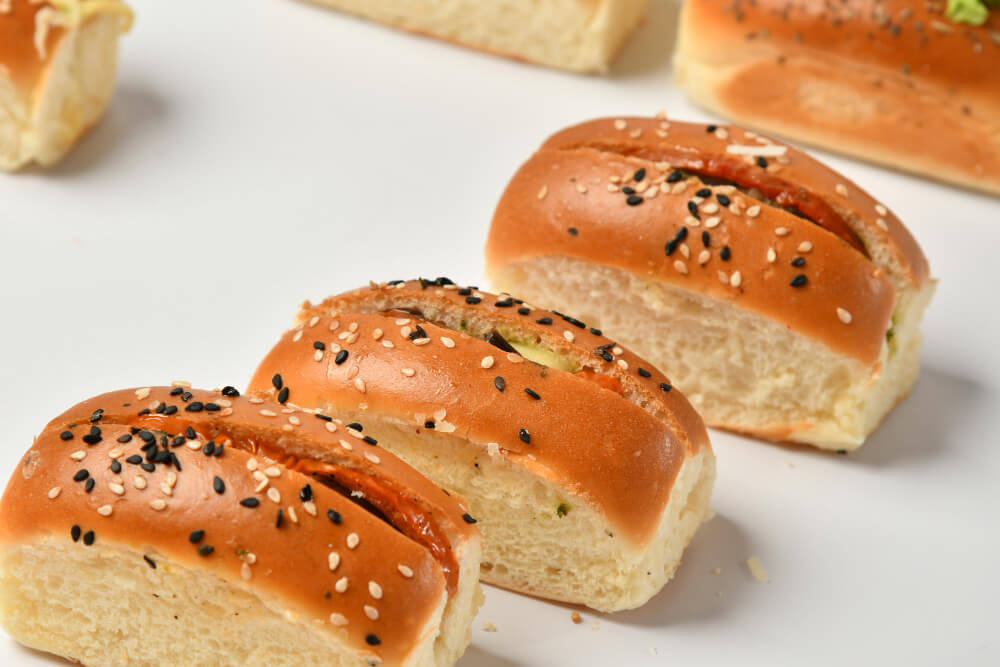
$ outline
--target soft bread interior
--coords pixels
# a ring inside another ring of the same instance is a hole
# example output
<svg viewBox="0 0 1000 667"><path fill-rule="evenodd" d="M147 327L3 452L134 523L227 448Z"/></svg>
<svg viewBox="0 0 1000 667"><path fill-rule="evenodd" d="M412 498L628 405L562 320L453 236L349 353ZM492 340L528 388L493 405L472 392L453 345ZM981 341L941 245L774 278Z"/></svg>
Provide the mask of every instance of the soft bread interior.
<svg viewBox="0 0 1000 667"><path fill-rule="evenodd" d="M500 3L477 0L314 0L315 2L415 32L428 34L454 42L555 67L580 71L604 71L641 17L646 0L517 0Z"/></svg>
<svg viewBox="0 0 1000 667"><path fill-rule="evenodd" d="M553 599L582 604L606 612L639 607L672 578L684 550L709 511L709 500L715 475L714 458L707 447L687 459L679 471L655 536L647 544L631 544L616 534L606 519L582 497L545 481L531 470L530 458L522 465L503 455L495 445L468 442L463 437L424 430L420 414L409 424L362 412L344 412L328 406L323 410L347 420L363 420L368 431L379 438L380 446L389 449L442 486L465 497L485 537L481 578L492 584ZM636 507L636 511L658 511L653 508Z"/></svg>
<svg viewBox="0 0 1000 667"><path fill-rule="evenodd" d="M286 609L278 599L230 584L210 572L169 561L152 548L143 552L99 541L92 546L69 542L68 535L64 541L49 537L35 543L7 545L0 560L0 619L7 632L21 643L89 665L319 665L358 666L378 664L377 657L359 655L342 644L328 623L321 626ZM429 631L421 645L414 649L410 665L453 664L435 658L434 633ZM153 570L142 557L147 554L157 565Z"/></svg>
<svg viewBox="0 0 1000 667"><path fill-rule="evenodd" d="M546 256L508 264L493 273L492 282L535 303L557 304L610 333L665 371L710 425L747 432L767 438L807 443L826 449L849 450L858 447L892 407L905 396L916 379L921 338L918 325L935 286L930 280L921 291L900 291L891 327L878 364L873 367L835 353L818 342L791 332L777 322L726 303L613 268L562 256Z"/></svg>
<svg viewBox="0 0 1000 667"><path fill-rule="evenodd" d="M98 14L87 20L77 29L69 30L57 45L47 69L32 90L18 91L0 68L0 168L9 170L21 167L33 161L43 165L50 165L59 160L86 129L93 125L105 110L114 88L116 72L118 38L122 28L122 18L117 14Z"/></svg>

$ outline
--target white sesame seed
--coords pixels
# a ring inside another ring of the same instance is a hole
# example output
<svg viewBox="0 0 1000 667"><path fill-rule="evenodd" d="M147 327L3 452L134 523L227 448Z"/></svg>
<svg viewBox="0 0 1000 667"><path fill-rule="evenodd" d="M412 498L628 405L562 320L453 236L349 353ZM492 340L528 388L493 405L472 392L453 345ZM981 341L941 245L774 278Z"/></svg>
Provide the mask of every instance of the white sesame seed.
<svg viewBox="0 0 1000 667"><path fill-rule="evenodd" d="M260 415L267 417L276 417L277 413L268 409L261 409L259 412Z"/></svg>
<svg viewBox="0 0 1000 667"><path fill-rule="evenodd" d="M690 249L686 242L681 244L679 247L681 255L686 259L690 259Z"/></svg>
<svg viewBox="0 0 1000 667"><path fill-rule="evenodd" d="M622 359L618 359L617 364L621 369L626 370L628 369L628 364L626 360Z"/></svg>
<svg viewBox="0 0 1000 667"><path fill-rule="evenodd" d="M848 191L846 187L842 184L837 184L835 187L836 192L840 195L844 197L848 197Z"/></svg>
<svg viewBox="0 0 1000 667"><path fill-rule="evenodd" d="M340 446L344 449L348 451L352 451L353 447L350 443L345 440L341 439L339 442Z"/></svg>
<svg viewBox="0 0 1000 667"><path fill-rule="evenodd" d="M607 184L607 188L608 192L612 192L612 193L620 191L620 187L612 183L608 183L610 184Z"/></svg>
<svg viewBox="0 0 1000 667"><path fill-rule="evenodd" d="M383 337L384 333L382 329L380 328L376 328L373 332L372 338L376 341L380 340Z"/></svg>
<svg viewBox="0 0 1000 667"><path fill-rule="evenodd" d="M738 269L730 276L729 283L732 287L740 287L742 280L741 273Z"/></svg>
<svg viewBox="0 0 1000 667"><path fill-rule="evenodd" d="M428 344L431 342L431 338L425 337L423 338L419 338L412 341L414 345L420 346Z"/></svg>
<svg viewBox="0 0 1000 667"><path fill-rule="evenodd" d="M386 348L391 349L395 347L393 342L392 341L387 339L383 339L381 342L382 346Z"/></svg>
<svg viewBox="0 0 1000 667"><path fill-rule="evenodd" d="M876 221L877 226L887 232L889 228L887 222L882 218L878 218Z"/></svg>
<svg viewBox="0 0 1000 667"><path fill-rule="evenodd" d="M587 188L584 184L580 183L576 183L576 188L579 193L583 194L587 193Z"/></svg>
<svg viewBox="0 0 1000 667"><path fill-rule="evenodd" d="M413 377L415 374L415 370L411 368L402 368L401 370L401 374L407 377Z"/></svg>
<svg viewBox="0 0 1000 667"><path fill-rule="evenodd" d="M620 130L624 130L627 126L627 121L623 119L618 119L614 121L614 125L615 129Z"/></svg>
<svg viewBox="0 0 1000 667"><path fill-rule="evenodd" d="M852 316L850 312L845 309L838 307L836 310L838 318L845 324L849 324L852 320Z"/></svg>
<svg viewBox="0 0 1000 667"><path fill-rule="evenodd" d="M161 491L164 495L171 496L173 492L173 488L165 482L161 482L159 487Z"/></svg>
<svg viewBox="0 0 1000 667"><path fill-rule="evenodd" d="M75 461L81 461L87 456L87 452L83 450L78 450L70 454L70 458Z"/></svg>
<svg viewBox="0 0 1000 667"><path fill-rule="evenodd" d="M642 133L642 129L640 128L635 128L629 132L630 137L635 138L636 138L640 137Z"/></svg>
<svg viewBox="0 0 1000 667"><path fill-rule="evenodd" d="M720 270L718 272L717 270L717 275L721 283L726 284L728 284L729 280L728 276L724 271Z"/></svg>
<svg viewBox="0 0 1000 667"><path fill-rule="evenodd" d="M352 379L357 375L359 371L359 367L355 365L351 367L348 371L347 375L347 379Z"/></svg>
<svg viewBox="0 0 1000 667"><path fill-rule="evenodd" d="M491 356L485 356L481 361L481 366L483 369L487 369L491 368L494 364L494 358Z"/></svg>
<svg viewBox="0 0 1000 667"><path fill-rule="evenodd" d="M813 248L813 244L808 241L804 241L798 245L798 252L802 253L806 253L810 252Z"/></svg>
<svg viewBox="0 0 1000 667"><path fill-rule="evenodd" d="M242 579L248 581L252 578L252 570L249 564L245 562L241 563L241 569L240 571Z"/></svg>
<svg viewBox="0 0 1000 667"><path fill-rule="evenodd" d="M620 346L616 346L612 348L612 353L615 355L621 355L625 352L624 351Z"/></svg>
<svg viewBox="0 0 1000 667"><path fill-rule="evenodd" d="M715 133L714 133L717 138L724 140L728 138L728 133L725 129L720 127L716 129Z"/></svg>
<svg viewBox="0 0 1000 667"><path fill-rule="evenodd" d="M365 452L365 458L373 463L378 464L381 462L378 456L369 452Z"/></svg>
<svg viewBox="0 0 1000 667"><path fill-rule="evenodd" d="M537 197L540 201L546 197L548 189L547 190L547 185L543 185L541 189L539 191Z"/></svg>
<svg viewBox="0 0 1000 667"><path fill-rule="evenodd" d="M301 421L299 417L295 415L292 415L288 417L288 422L293 425L297 426L301 425Z"/></svg>
<svg viewBox="0 0 1000 667"><path fill-rule="evenodd" d="M776 252L773 248L769 248L767 252L766 258L769 263L774 263L777 258Z"/></svg>
<svg viewBox="0 0 1000 667"><path fill-rule="evenodd" d="M320 362L323 360L324 356L324 351L322 350L316 349L314 352L313 357L315 362Z"/></svg>
<svg viewBox="0 0 1000 667"><path fill-rule="evenodd" d="M249 471L253 471L257 470L258 466L258 462L255 458L251 458L247 460L246 467Z"/></svg>
<svg viewBox="0 0 1000 667"><path fill-rule="evenodd" d="M147 481L144 477L140 475L136 475L133 480L133 484L137 490L144 490L147 486Z"/></svg>
<svg viewBox="0 0 1000 667"><path fill-rule="evenodd" d="M790 228L781 226L775 229L774 234L780 237L787 236L791 232Z"/></svg>
<svg viewBox="0 0 1000 667"><path fill-rule="evenodd" d="M354 549L359 545L360 539L357 533L350 533L346 539L346 543L349 549Z"/></svg>
<svg viewBox="0 0 1000 667"><path fill-rule="evenodd" d="M293 334L292 338L292 342L297 342L301 339L303 335L303 331L302 330L298 330Z"/></svg>
<svg viewBox="0 0 1000 667"><path fill-rule="evenodd" d="M708 204L701 206L701 210L706 213L711 214L715 213L719 211L719 207L717 203L713 202L709 202Z"/></svg>
<svg viewBox="0 0 1000 667"><path fill-rule="evenodd" d="M348 586L348 578L345 576L337 580L334 587L335 591L339 593L343 593L347 590Z"/></svg>
<svg viewBox="0 0 1000 667"><path fill-rule="evenodd" d="M440 339L441 343L447 348L455 348L455 343L452 338L446 336L442 336Z"/></svg>
<svg viewBox="0 0 1000 667"><path fill-rule="evenodd" d="M412 320L408 318L399 318L395 320L395 324L398 326L402 326L408 324Z"/></svg>
<svg viewBox="0 0 1000 667"><path fill-rule="evenodd" d="M704 223L705 227L709 229L712 229L718 226L721 222L721 217L717 216L713 216L706 219Z"/></svg>
<svg viewBox="0 0 1000 667"><path fill-rule="evenodd" d="M380 585L373 581L368 582L368 589L371 596L372 597L377 600L382 599L383 595L383 591Z"/></svg>
<svg viewBox="0 0 1000 667"><path fill-rule="evenodd" d="M165 501L161 499L154 499L150 504L150 506L153 510L160 511L164 510L167 505Z"/></svg>
<svg viewBox="0 0 1000 667"><path fill-rule="evenodd" d="M397 568L401 575L405 578L412 578L414 574L412 568L402 564L398 564Z"/></svg>
<svg viewBox="0 0 1000 667"><path fill-rule="evenodd" d="M760 214L761 208L759 205L755 205L748 208L746 212L747 217L753 218L758 216Z"/></svg>
<svg viewBox="0 0 1000 667"><path fill-rule="evenodd" d="M377 610L374 606L366 605L364 607L364 611L367 617L373 621L378 619L379 615Z"/></svg>
<svg viewBox="0 0 1000 667"><path fill-rule="evenodd" d="M125 488L123 485L116 483L109 484L109 489L115 494L120 496L125 494Z"/></svg>
<svg viewBox="0 0 1000 667"><path fill-rule="evenodd" d="M344 626L348 624L348 620L343 614L334 612L330 614L329 619L331 624L335 626Z"/></svg>
<svg viewBox="0 0 1000 667"><path fill-rule="evenodd" d="M109 458L116 459L122 456L124 452L122 449L116 447L116 448L110 450L108 454Z"/></svg>
<svg viewBox="0 0 1000 667"><path fill-rule="evenodd" d="M710 257L710 253L707 249L701 251L698 257L699 264L704 265L709 261Z"/></svg>
<svg viewBox="0 0 1000 667"><path fill-rule="evenodd" d="M281 476L281 470L276 466L269 466L263 470L264 475L270 478L276 478Z"/></svg>
<svg viewBox="0 0 1000 667"><path fill-rule="evenodd" d="M336 432L337 428L336 424L330 421L326 421L328 422L324 422L325 428L328 432L332 432L330 433Z"/></svg>
<svg viewBox="0 0 1000 667"><path fill-rule="evenodd" d="M335 551L331 551L328 556L328 566L330 571L335 571L338 567L340 563L341 559L339 554Z"/></svg>
<svg viewBox="0 0 1000 667"><path fill-rule="evenodd" d="M253 396L248 398L248 402L252 404L262 404L264 401L264 399L259 397Z"/></svg>
<svg viewBox="0 0 1000 667"><path fill-rule="evenodd" d="M272 487L267 490L267 497L275 503L280 503L281 497L280 493L277 488Z"/></svg>
<svg viewBox="0 0 1000 667"><path fill-rule="evenodd" d="M309 320L308 325L310 327L314 327L319 321L319 316L314 316Z"/></svg>
<svg viewBox="0 0 1000 667"><path fill-rule="evenodd" d="M294 507L288 506L286 512L292 522L298 524L298 518Z"/></svg>
<svg viewBox="0 0 1000 667"><path fill-rule="evenodd" d="M568 330L564 330L563 332L563 336L566 340L570 342L574 342L575 340L575 336L573 332Z"/></svg>
<svg viewBox="0 0 1000 667"><path fill-rule="evenodd" d="M150 387L146 387L135 390L135 395L137 399L142 400L148 397L150 393L151 389Z"/></svg>
<svg viewBox="0 0 1000 667"><path fill-rule="evenodd" d="M676 271L684 275L688 274L688 269L686 263L679 259L675 260L673 266Z"/></svg>
<svg viewBox="0 0 1000 667"><path fill-rule="evenodd" d="M876 204L875 207L876 212L881 216L885 216L888 212L886 207L880 204Z"/></svg>
<svg viewBox="0 0 1000 667"><path fill-rule="evenodd" d="M53 486L48 492L48 498L53 499L57 498L60 494L62 490L60 486Z"/></svg>
<svg viewBox="0 0 1000 667"><path fill-rule="evenodd" d="M312 516L317 516L317 509L315 503L312 501L304 501L302 505L304 511L308 514Z"/></svg>
<svg viewBox="0 0 1000 667"><path fill-rule="evenodd" d="M97 509L98 514L106 517L111 515L113 510L112 505L107 504L99 507Z"/></svg>
<svg viewBox="0 0 1000 667"><path fill-rule="evenodd" d="M362 393L366 393L366 387L364 381L360 377L354 379L354 385L357 390Z"/></svg>

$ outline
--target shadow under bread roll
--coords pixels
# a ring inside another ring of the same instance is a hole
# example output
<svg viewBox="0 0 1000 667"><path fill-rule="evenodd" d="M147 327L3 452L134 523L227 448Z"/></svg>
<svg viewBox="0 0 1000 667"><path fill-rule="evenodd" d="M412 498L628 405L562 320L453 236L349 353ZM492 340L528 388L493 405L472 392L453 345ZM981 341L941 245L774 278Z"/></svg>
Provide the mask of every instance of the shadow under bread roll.
<svg viewBox="0 0 1000 667"><path fill-rule="evenodd" d="M118 37L131 27L133 11L121 0L0 0L0 169L13 170L33 162L48 166L60 160L82 134L98 121L110 100L116 80Z"/></svg>
<svg viewBox="0 0 1000 667"><path fill-rule="evenodd" d="M935 288L926 259L911 233L885 206L848 179L795 148L736 127L679 122L660 118L607 118L582 123L556 133L516 172L497 205L486 247L487 271L494 286L583 316L669 373L709 424L769 439L810 444L824 449L847 450L858 447L915 382L919 370L920 321Z"/></svg>
<svg viewBox="0 0 1000 667"><path fill-rule="evenodd" d="M450 495L371 440L355 438L333 420L267 401L242 397L232 388L204 392L180 386L116 391L83 402L51 422L21 461L0 503L0 621L9 634L23 644L87 664L264 664L452 665L468 644L471 619L482 599L478 584L481 539L462 500Z"/></svg>
<svg viewBox="0 0 1000 667"><path fill-rule="evenodd" d="M701 418L660 372L583 322L533 307L507 296L490 295L475 288L460 288L444 278L433 281L400 281L359 289L301 309L296 327L284 334L256 371L249 390L283 398L290 404L365 423L365 430L435 481L467 498L485 536L482 580L514 590L609 611L641 606L673 576L685 548L706 516L715 473L714 456Z"/></svg>

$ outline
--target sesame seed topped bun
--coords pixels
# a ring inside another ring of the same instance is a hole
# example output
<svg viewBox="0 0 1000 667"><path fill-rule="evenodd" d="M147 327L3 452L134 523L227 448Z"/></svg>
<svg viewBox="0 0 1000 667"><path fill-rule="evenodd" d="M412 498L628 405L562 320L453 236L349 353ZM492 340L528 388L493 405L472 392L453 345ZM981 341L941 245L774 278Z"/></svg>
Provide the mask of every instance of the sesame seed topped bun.
<svg viewBox="0 0 1000 667"><path fill-rule="evenodd" d="M741 128L670 121L662 114L654 118L606 118L583 123L556 133L516 172L497 205L486 249L487 269L496 287L581 314L670 373L710 424L780 440L793 440L835 449L856 448L916 378L920 316L934 289L925 257L906 227L884 206L851 181L794 148Z"/></svg>
<svg viewBox="0 0 1000 667"><path fill-rule="evenodd" d="M201 391L179 386L116 391L82 402L51 422L37 439L9 483L0 506L0 619L8 633L27 645L87 663L169 662L178 650L191 661L218 664L326 662L339 659L371 664L452 665L468 642L469 624L478 602L479 534L462 499L443 491L363 433L362 428L275 402L239 396L235 390ZM181 618L217 628L217 640L184 647L153 642L132 643L82 623L83 615L101 618L102 624L154 635L157 621L127 622L128 614ZM76 571L71 584L60 584L60 572Z"/></svg>
<svg viewBox="0 0 1000 667"><path fill-rule="evenodd" d="M303 308L297 321L260 364L248 389L273 396L277 390L267 379L279 372L289 390L288 402L350 419L359 416L398 454L437 482L467 497L486 537L483 579L513 589L608 610L641 605L672 576L684 548L705 515L714 473L714 459L703 423L687 401L658 370L584 322L532 306L512 297L493 295L443 279L399 282L368 286Z"/></svg>
<svg viewBox="0 0 1000 667"><path fill-rule="evenodd" d="M15 169L32 162L47 165L59 160L82 133L98 120L110 98L115 80L118 36L130 28L133 17L132 9L119 0L0 0L0 169Z"/></svg>

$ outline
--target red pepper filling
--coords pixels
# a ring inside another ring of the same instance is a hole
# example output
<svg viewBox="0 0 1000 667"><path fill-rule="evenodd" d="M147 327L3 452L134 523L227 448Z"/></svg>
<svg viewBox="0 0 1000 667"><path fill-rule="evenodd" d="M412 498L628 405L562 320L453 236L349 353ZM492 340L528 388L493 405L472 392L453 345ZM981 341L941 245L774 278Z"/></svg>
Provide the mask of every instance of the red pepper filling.
<svg viewBox="0 0 1000 667"><path fill-rule="evenodd" d="M348 490L347 497L356 502L348 493L355 490L363 494L364 501L373 507L387 522L409 538L428 549L443 570L449 596L453 595L457 589L458 565L448 540L432 516L405 492L363 473L345 466L311 459L302 459L276 451L273 445L248 438L234 438L223 433L198 434L223 445L247 451L296 471L313 476L321 483L340 492L344 489ZM174 417L152 414L135 418L129 423L135 427L181 434L190 426L199 432L194 424Z"/></svg>

